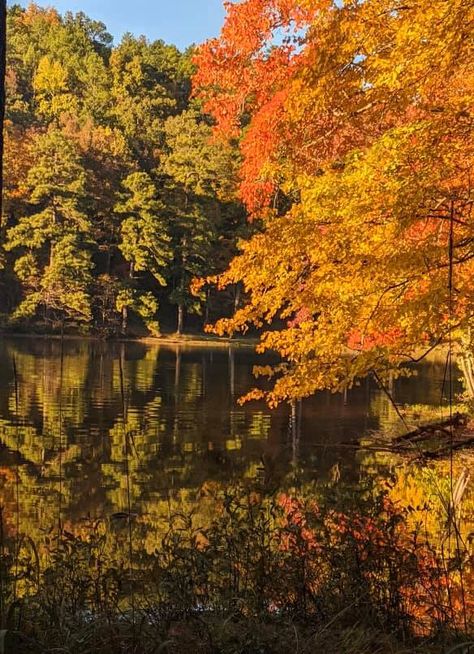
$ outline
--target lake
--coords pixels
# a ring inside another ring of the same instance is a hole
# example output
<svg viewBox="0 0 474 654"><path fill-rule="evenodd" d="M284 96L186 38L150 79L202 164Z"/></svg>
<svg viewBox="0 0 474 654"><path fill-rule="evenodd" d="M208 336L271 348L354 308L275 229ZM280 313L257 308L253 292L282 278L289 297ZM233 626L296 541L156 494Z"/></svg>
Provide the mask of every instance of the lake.
<svg viewBox="0 0 474 654"><path fill-rule="evenodd" d="M253 402L241 406L237 400L254 385L252 366L263 361L248 347L194 347L133 343L109 343L86 340L64 340L62 356L60 340L39 337L0 339L0 436L2 445L0 467L2 500L11 522L19 494L21 516L31 525L50 525L60 511L63 520L72 525L86 517L102 517L126 509L130 491L133 512L144 514L169 495L195 491L204 484L273 475L277 480L289 475L324 483L334 478L355 482L374 467L374 452L354 447L354 442L377 432L387 434L403 431L404 427L388 396L370 379L344 394L319 393L297 405L293 420L287 404L270 411L264 403ZM406 410L414 407L414 419L425 410L437 411L442 402L444 363L441 358L418 365L415 376L394 381L392 392L395 402ZM17 370L18 416L16 411L14 361ZM123 380L126 421L124 425L121 376ZM13 482L18 467L20 483L18 490ZM384 456L383 465L391 465Z"/></svg>
<svg viewBox="0 0 474 654"><path fill-rule="evenodd" d="M458 556L457 542L445 524L452 480L472 468L471 453L457 453L455 459L421 465L373 446L406 429L389 397L369 379L345 394L320 393L298 404L294 411L283 405L272 411L262 403L239 404L238 400L254 383L252 367L263 360L248 347L192 347L130 342L110 343L89 340L11 337L0 339L0 533L17 558L11 576L20 595L35 597L40 570L47 597L75 596L77 584L96 584L97 579L120 579L120 611L138 601L153 605L156 590L150 579L158 580L160 603L164 587L177 607L182 589L194 588L190 602L212 602L201 583L205 560L214 583L221 582L223 598L238 569L244 590L261 568L253 563L262 543L267 543L264 558L285 556L285 548L298 529L298 513L292 514L296 523L285 528L282 508L308 500L315 529L323 514L332 527L322 531L333 545L318 550L332 556L334 544L344 530L331 516L375 528L371 515L386 521L389 537L395 524L383 508L391 505L402 512L404 539L399 544L417 549L420 535L452 561ZM443 390L445 364L442 355L417 366L415 375L392 382L390 394L408 424L439 417L446 406ZM458 506L459 534L468 549L474 532L474 495L471 483ZM472 568L466 566L464 580L469 598L473 587ZM288 581L300 578L287 569L291 556L280 571ZM359 525L355 531L372 547L373 531L361 534ZM459 587L453 587L450 597L461 603ZM337 579L341 573L330 565L327 569ZM390 504L379 504L380 489ZM232 592L244 592L237 583ZM463 390L456 380L455 393ZM312 534L303 526L300 534Z"/></svg>

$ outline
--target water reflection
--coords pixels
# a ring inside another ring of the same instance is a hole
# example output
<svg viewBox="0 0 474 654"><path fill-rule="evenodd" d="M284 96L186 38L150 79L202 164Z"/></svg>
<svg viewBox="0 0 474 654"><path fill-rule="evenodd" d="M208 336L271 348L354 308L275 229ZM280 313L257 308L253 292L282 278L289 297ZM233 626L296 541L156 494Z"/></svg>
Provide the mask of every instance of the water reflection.
<svg viewBox="0 0 474 654"><path fill-rule="evenodd" d="M125 471L128 462L131 474L130 497L133 510L142 515L153 512L159 502L173 493L194 492L206 482L222 482L262 474L277 479L294 469L307 479L333 481L342 478L356 480L368 459L343 444L378 430L395 431L403 427L390 400L369 379L343 396L321 393L291 408L283 405L273 412L260 402L240 406L237 400L253 385L252 366L258 361L250 348L193 348L125 343L105 343L82 340L65 340L61 365L61 342L50 339L1 339L0 344L0 494L11 526L17 499L15 485L17 467L21 484L19 497L22 520L48 528L60 510L63 520L73 524L85 516L102 516L126 509L128 498ZM394 382L393 395L398 403L439 407L441 399L444 362L434 360L419 367L417 376ZM18 373L19 405L16 413L13 359ZM127 419L124 423L120 373L122 365Z"/></svg>

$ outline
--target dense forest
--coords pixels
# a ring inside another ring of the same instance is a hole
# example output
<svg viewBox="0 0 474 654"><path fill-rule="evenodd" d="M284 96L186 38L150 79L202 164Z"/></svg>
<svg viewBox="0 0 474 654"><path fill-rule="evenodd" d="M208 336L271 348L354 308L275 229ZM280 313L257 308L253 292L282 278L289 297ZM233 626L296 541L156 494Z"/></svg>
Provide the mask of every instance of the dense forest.
<svg viewBox="0 0 474 654"><path fill-rule="evenodd" d="M449 344L460 353L468 390L474 396L474 234L472 220L474 34L472 4L463 0L440 0L399 6L391 0L342 3L287 0L248 0L226 4L227 15L220 36L181 54L174 46L126 35L116 47L105 27L81 14L61 16L53 9L11 7L8 15L6 199L1 228L1 292L4 323L11 329L64 327L105 334L158 334L161 328L181 332L184 325L230 335L252 329L261 333L260 350L277 352L287 363L259 371L274 377L271 391L250 393L250 398L266 397L270 404L299 399L325 388L341 392L369 373L382 381L392 371L423 357L438 345Z"/></svg>
<svg viewBox="0 0 474 654"><path fill-rule="evenodd" d="M235 179L240 156L233 145L213 142L209 117L202 113L199 102L191 97L192 48L183 53L172 45L126 34L116 47L105 26L81 13L60 15L56 10L31 5L26 9L16 5L8 9L7 46L4 210L0 226L0 324L9 330L62 329L105 335L159 333L161 319L168 330L199 329L210 320L230 312L238 300L238 287L216 299L214 292L191 292L191 279L223 272L235 252L237 240L248 232L243 208L235 198Z"/></svg>

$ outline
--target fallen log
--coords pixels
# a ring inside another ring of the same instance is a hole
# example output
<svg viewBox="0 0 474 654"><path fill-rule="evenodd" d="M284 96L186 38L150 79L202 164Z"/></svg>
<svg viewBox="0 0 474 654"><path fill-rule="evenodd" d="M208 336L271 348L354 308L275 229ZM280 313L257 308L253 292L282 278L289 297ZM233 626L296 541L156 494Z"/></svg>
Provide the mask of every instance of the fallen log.
<svg viewBox="0 0 474 654"><path fill-rule="evenodd" d="M467 425L468 421L468 417L466 414L456 413L449 418L439 422L422 425L411 431L396 437L392 441L393 445L401 444L407 441L411 442L415 442L427 439L442 433L446 436L450 438L453 428L458 429Z"/></svg>
<svg viewBox="0 0 474 654"><path fill-rule="evenodd" d="M457 440L436 450L432 451L423 452L422 457L430 460L442 458L449 455L453 451L461 449L467 447L474 446L474 434L470 432L471 436L462 440Z"/></svg>

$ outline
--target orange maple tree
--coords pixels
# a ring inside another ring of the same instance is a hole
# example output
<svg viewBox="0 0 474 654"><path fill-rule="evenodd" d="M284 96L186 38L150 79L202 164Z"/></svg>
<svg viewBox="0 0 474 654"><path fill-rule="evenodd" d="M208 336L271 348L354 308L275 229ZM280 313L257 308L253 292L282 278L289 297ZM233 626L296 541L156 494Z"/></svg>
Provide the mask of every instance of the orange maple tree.
<svg viewBox="0 0 474 654"><path fill-rule="evenodd" d="M467 373L472 367L471 327L474 315L472 195L473 127L473 5L462 0L425 0L411 4L382 0L339 2L312 0L248 0L227 6L227 19L219 39L209 41L198 50L195 90L216 122L216 132L223 138L239 138L243 159L240 193L252 217L262 220L262 231L241 246L241 253L218 281L220 286L243 281L247 301L230 320L220 321L214 329L222 333L273 324L262 334L260 348L278 351L285 363L259 372L275 375L273 389L265 395L270 404L305 396L321 388L342 389L372 370L382 375L424 354L437 344L451 339L462 352ZM250 397L263 396L255 390Z"/></svg>

